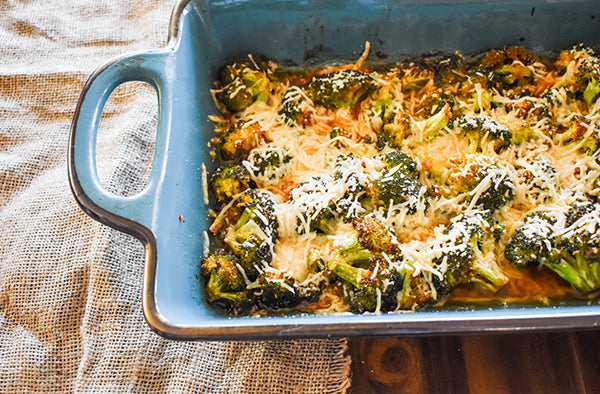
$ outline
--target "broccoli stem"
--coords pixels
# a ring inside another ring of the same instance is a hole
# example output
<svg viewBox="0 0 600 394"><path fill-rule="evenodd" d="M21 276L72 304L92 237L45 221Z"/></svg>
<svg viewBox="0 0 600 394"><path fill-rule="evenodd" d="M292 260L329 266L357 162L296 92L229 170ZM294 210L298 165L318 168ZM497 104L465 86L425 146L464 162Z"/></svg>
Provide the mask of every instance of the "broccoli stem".
<svg viewBox="0 0 600 394"><path fill-rule="evenodd" d="M344 262L337 262L337 264L332 268L332 272L347 282L352 284L356 288L358 288L359 282L362 277L362 274L364 270L350 265Z"/></svg>
<svg viewBox="0 0 600 394"><path fill-rule="evenodd" d="M578 253L573 257L563 252L563 255L558 263L551 263L546 265L561 277L570 283L580 292L584 294L588 293L600 287L600 262L592 262L590 263L582 253Z"/></svg>
<svg viewBox="0 0 600 394"><path fill-rule="evenodd" d="M355 264L365 263L368 262L372 254L369 250L362 247L358 241L354 241L346 247L340 251L339 258L342 262L349 263L351 262Z"/></svg>

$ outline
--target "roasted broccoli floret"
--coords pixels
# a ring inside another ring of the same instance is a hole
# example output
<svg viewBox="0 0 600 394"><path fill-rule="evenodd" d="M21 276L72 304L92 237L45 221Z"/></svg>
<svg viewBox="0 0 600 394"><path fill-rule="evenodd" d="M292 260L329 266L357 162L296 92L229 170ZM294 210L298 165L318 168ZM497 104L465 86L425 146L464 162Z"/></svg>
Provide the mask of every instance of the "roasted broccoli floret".
<svg viewBox="0 0 600 394"><path fill-rule="evenodd" d="M257 187L253 180L252 180L248 171L243 165L237 164L233 164L228 166L219 168L210 179L210 184L215 196L218 201L225 201L247 189Z"/></svg>
<svg viewBox="0 0 600 394"><path fill-rule="evenodd" d="M529 119L533 121L538 121L541 119L552 116L549 108L547 104L542 100L533 100L528 98L524 98L518 101L509 103L505 105L506 110L512 114L522 119Z"/></svg>
<svg viewBox="0 0 600 394"><path fill-rule="evenodd" d="M401 110L397 110L390 113L387 113L384 118L380 136L391 148L397 149L401 147L406 137L410 135L412 131L412 120L409 114Z"/></svg>
<svg viewBox="0 0 600 394"><path fill-rule="evenodd" d="M201 272L204 277L208 278L206 286L206 290L209 302L214 302L221 305L235 315L242 315L248 313L252 308L254 304L253 294L246 289L245 281L238 267L239 261L237 257L222 250L220 250L215 253L209 255L202 260Z"/></svg>
<svg viewBox="0 0 600 394"><path fill-rule="evenodd" d="M336 223L336 219L334 211L335 195L331 191L334 187L333 179L327 175L311 177L291 190L289 196L289 202L298 208L297 223L296 231L300 234L304 234L311 231L315 231L323 233L328 233L332 231Z"/></svg>
<svg viewBox="0 0 600 394"><path fill-rule="evenodd" d="M314 103L331 109L349 108L358 103L377 90L378 86L377 82L369 75L355 70L346 69L316 76L308 84L306 89L310 97Z"/></svg>
<svg viewBox="0 0 600 394"><path fill-rule="evenodd" d="M309 104L309 99L300 86L292 86L286 90L282 97L281 105L278 113L286 124L289 126L300 126L305 127L311 123L312 112L309 108L307 104Z"/></svg>
<svg viewBox="0 0 600 394"><path fill-rule="evenodd" d="M439 295L446 295L460 285L467 283L476 283L491 291L496 291L506 283L508 279L502 271L493 257L494 244L498 241L504 231L504 227L493 219L489 212L479 212L470 214L463 214L454 219L444 232L446 240L441 244L442 254L433 261L435 267L443 272L443 278L433 275L433 282Z"/></svg>
<svg viewBox="0 0 600 394"><path fill-rule="evenodd" d="M392 228L384 223L381 219L373 215L368 215L357 219L353 223L353 224L357 231L360 244L364 247L372 251L386 253L390 255L394 255L398 253L398 249L399 243Z"/></svg>
<svg viewBox="0 0 600 394"><path fill-rule="evenodd" d="M246 155L257 146L260 138L262 138L264 131L258 122L254 122L239 121L230 127L221 138L220 147L221 157L225 160L231 160L238 159Z"/></svg>
<svg viewBox="0 0 600 394"><path fill-rule="evenodd" d="M550 268L575 287L581 293L585 294L600 288L600 204L588 201L583 203L572 206L566 215L566 227L567 231L562 234L559 246L562 252L560 262L554 262Z"/></svg>
<svg viewBox="0 0 600 394"><path fill-rule="evenodd" d="M394 268L390 266L387 262L363 247L357 240L337 246L328 264L329 270L344 281L342 286L346 300L354 313L375 312L386 312L394 310L398 306L397 295L403 284L403 276ZM362 268L358 265L368 264L367 268Z"/></svg>
<svg viewBox="0 0 600 394"><path fill-rule="evenodd" d="M553 164L547 157L540 154L531 159L524 161L519 168L519 183L527 185L527 194L530 199L538 203L543 203L551 201L557 193L560 187L558 172L556 168Z"/></svg>
<svg viewBox="0 0 600 394"><path fill-rule="evenodd" d="M292 156L290 152L284 148L270 144L265 147L257 148L253 149L248 156L244 164L250 169L255 179L262 185L276 184L282 180L288 173L292 163Z"/></svg>
<svg viewBox="0 0 600 394"><path fill-rule="evenodd" d="M454 96L450 94L440 91L435 91L425 96L420 100L415 109L415 115L419 116L426 119L437 113L442 109L447 106L448 107L447 111L450 115L453 109L456 105Z"/></svg>
<svg viewBox="0 0 600 394"><path fill-rule="evenodd" d="M390 208L391 204L399 204L406 203L409 213L415 213L417 208L418 199L424 195L426 188L418 180L418 173L416 163L405 153L401 151L393 151L380 157L385 166L377 178L372 180L372 184L367 189L367 193L373 200L378 205Z"/></svg>
<svg viewBox="0 0 600 394"><path fill-rule="evenodd" d="M446 183L449 188L452 195L457 196L463 193L466 195L466 200L470 203L470 207L481 207L485 210L495 210L507 204L513 199L516 188L513 175L510 170L492 158L481 153L480 155L466 155L465 159L457 161L451 170Z"/></svg>
<svg viewBox="0 0 600 394"><path fill-rule="evenodd" d="M526 216L522 225L516 231L507 244L505 250L504 255L506 259L518 268L523 268L533 262L544 264L552 255L557 253L553 227L557 220L551 213L535 212Z"/></svg>
<svg viewBox="0 0 600 394"><path fill-rule="evenodd" d="M320 284L308 281L305 283L301 283L289 275L274 271L268 270L261 274L258 279L259 289L255 292L257 303L261 308L274 311L294 308L303 303L307 303L316 302L322 292L322 287Z"/></svg>
<svg viewBox="0 0 600 394"><path fill-rule="evenodd" d="M546 267L574 286L579 292L586 294L600 288L600 210L600 204L589 201L576 203L566 214L560 211L542 212L535 212L526 216L522 224L508 242L505 251L505 258L518 268L522 268L532 263L537 263Z"/></svg>
<svg viewBox="0 0 600 394"><path fill-rule="evenodd" d="M260 307L269 310L278 310L296 307L304 301L302 296L296 289L296 280L290 276L270 271L267 271L259 276L258 281L260 289L257 293L257 302Z"/></svg>
<svg viewBox="0 0 600 394"><path fill-rule="evenodd" d="M537 57L532 53L520 46L505 47L503 51L492 50L483 57L480 64L483 69L492 70L500 79L504 88L516 86L523 86L529 84L533 75L533 70L528 66L537 61Z"/></svg>
<svg viewBox="0 0 600 394"><path fill-rule="evenodd" d="M224 241L238 258L240 264L249 280L254 281L263 267L268 265L273 260L272 248L278 238L278 231L279 223L274 213L276 202L272 193L262 190L248 189L240 195L235 208L241 210L241 214L234 224L228 227Z"/></svg>
<svg viewBox="0 0 600 394"><path fill-rule="evenodd" d="M462 134L468 137L472 152L488 152L488 146L497 153L499 153L511 144L512 134L508 128L492 119L484 116L466 116L459 119L455 124L462 130Z"/></svg>
<svg viewBox="0 0 600 394"><path fill-rule="evenodd" d="M568 86L573 93L582 98L588 107L591 107L600 93L600 60L593 49L578 45L569 50L565 50L561 52L555 64L558 70L563 74L560 79L561 86Z"/></svg>
<svg viewBox="0 0 600 394"><path fill-rule="evenodd" d="M333 181L338 186L337 190L340 190L344 193L334 201L334 212L344 220L348 221L360 215L365 210L362 204L366 196L366 191L365 186L368 181L366 174L362 171L361 160L355 158L351 155L346 156L340 156L336 159L335 170L333 176Z"/></svg>
<svg viewBox="0 0 600 394"><path fill-rule="evenodd" d="M215 90L215 96L218 102L225 106L230 112L235 113L242 111L256 101L262 101L266 102L269 94L270 87L270 83L268 75L269 71L269 66L266 60L253 55L248 55L246 58L225 67L220 71L219 84L218 89Z"/></svg>
<svg viewBox="0 0 600 394"><path fill-rule="evenodd" d="M556 136L567 149L575 149L587 155L592 155L596 153L600 147L600 129L596 123L582 116L575 116L572 121L568 129L563 133Z"/></svg>

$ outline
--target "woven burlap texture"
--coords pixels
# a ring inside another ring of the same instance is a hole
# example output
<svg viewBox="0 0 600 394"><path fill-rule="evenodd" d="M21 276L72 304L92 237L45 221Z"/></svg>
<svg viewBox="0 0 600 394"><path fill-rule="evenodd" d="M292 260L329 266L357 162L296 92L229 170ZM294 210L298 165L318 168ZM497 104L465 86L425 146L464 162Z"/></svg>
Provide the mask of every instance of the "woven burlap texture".
<svg viewBox="0 0 600 394"><path fill-rule="evenodd" d="M286 341L234 342L181 342L165 340L149 330L141 311L143 247L137 240L95 222L79 209L68 186L66 158L70 124L80 91L91 71L111 58L126 52L162 47L166 43L170 14L175 1L143 0L103 0L84 3L78 0L0 0L0 392L59 392L230 392L344 392L349 382L349 363L344 340L322 339ZM140 190L148 176L156 127L157 109L155 93L140 82L121 85L112 95L104 111L99 133L97 160L100 176L107 189L128 195Z"/></svg>

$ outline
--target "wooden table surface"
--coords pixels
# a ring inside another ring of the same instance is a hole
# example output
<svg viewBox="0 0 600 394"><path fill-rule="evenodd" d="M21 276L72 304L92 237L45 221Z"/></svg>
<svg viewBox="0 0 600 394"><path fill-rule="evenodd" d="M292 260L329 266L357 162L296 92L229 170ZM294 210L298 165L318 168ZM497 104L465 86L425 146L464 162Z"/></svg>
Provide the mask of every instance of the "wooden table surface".
<svg viewBox="0 0 600 394"><path fill-rule="evenodd" d="M352 378L351 393L552 393L600 393L600 330L592 331L547 332L453 336L358 338L351 339L349 343L352 360Z"/></svg>

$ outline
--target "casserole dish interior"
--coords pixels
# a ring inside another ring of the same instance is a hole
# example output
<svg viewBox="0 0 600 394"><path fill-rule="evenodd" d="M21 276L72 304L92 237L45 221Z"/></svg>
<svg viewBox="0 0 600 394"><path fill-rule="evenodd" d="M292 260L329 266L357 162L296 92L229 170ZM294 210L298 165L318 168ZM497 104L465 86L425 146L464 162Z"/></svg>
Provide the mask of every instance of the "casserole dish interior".
<svg viewBox="0 0 600 394"><path fill-rule="evenodd" d="M600 320L600 305L586 302L546 306L520 305L471 308L440 308L430 311L376 315L303 315L229 318L207 304L199 271L204 249L203 234L209 226L208 207L203 203L202 164L211 172L216 166L210 156L208 143L214 134L208 115L216 113L210 90L220 67L248 53L261 54L283 65L306 65L358 59L366 41L371 43L371 60L393 61L407 54L460 51L464 54L474 54L508 45L522 45L539 53L567 48L578 43L594 46L600 44L600 3L595 1L533 2L507 1L370 1L360 0L340 1L189 1L180 2L173 12L168 46L162 49L127 55L113 60L97 70L86 84L74 117L69 156L70 181L74 194L83 209L95 219L138 237L146 246L143 306L148 324L160 334L177 339L218 339L369 334L458 333L487 330L556 329L595 326ZM105 191L99 183L94 164L95 134L104 103L116 85L129 80L142 80L154 86L159 96L159 118L154 161L149 183L140 194L130 197L115 196Z"/></svg>

